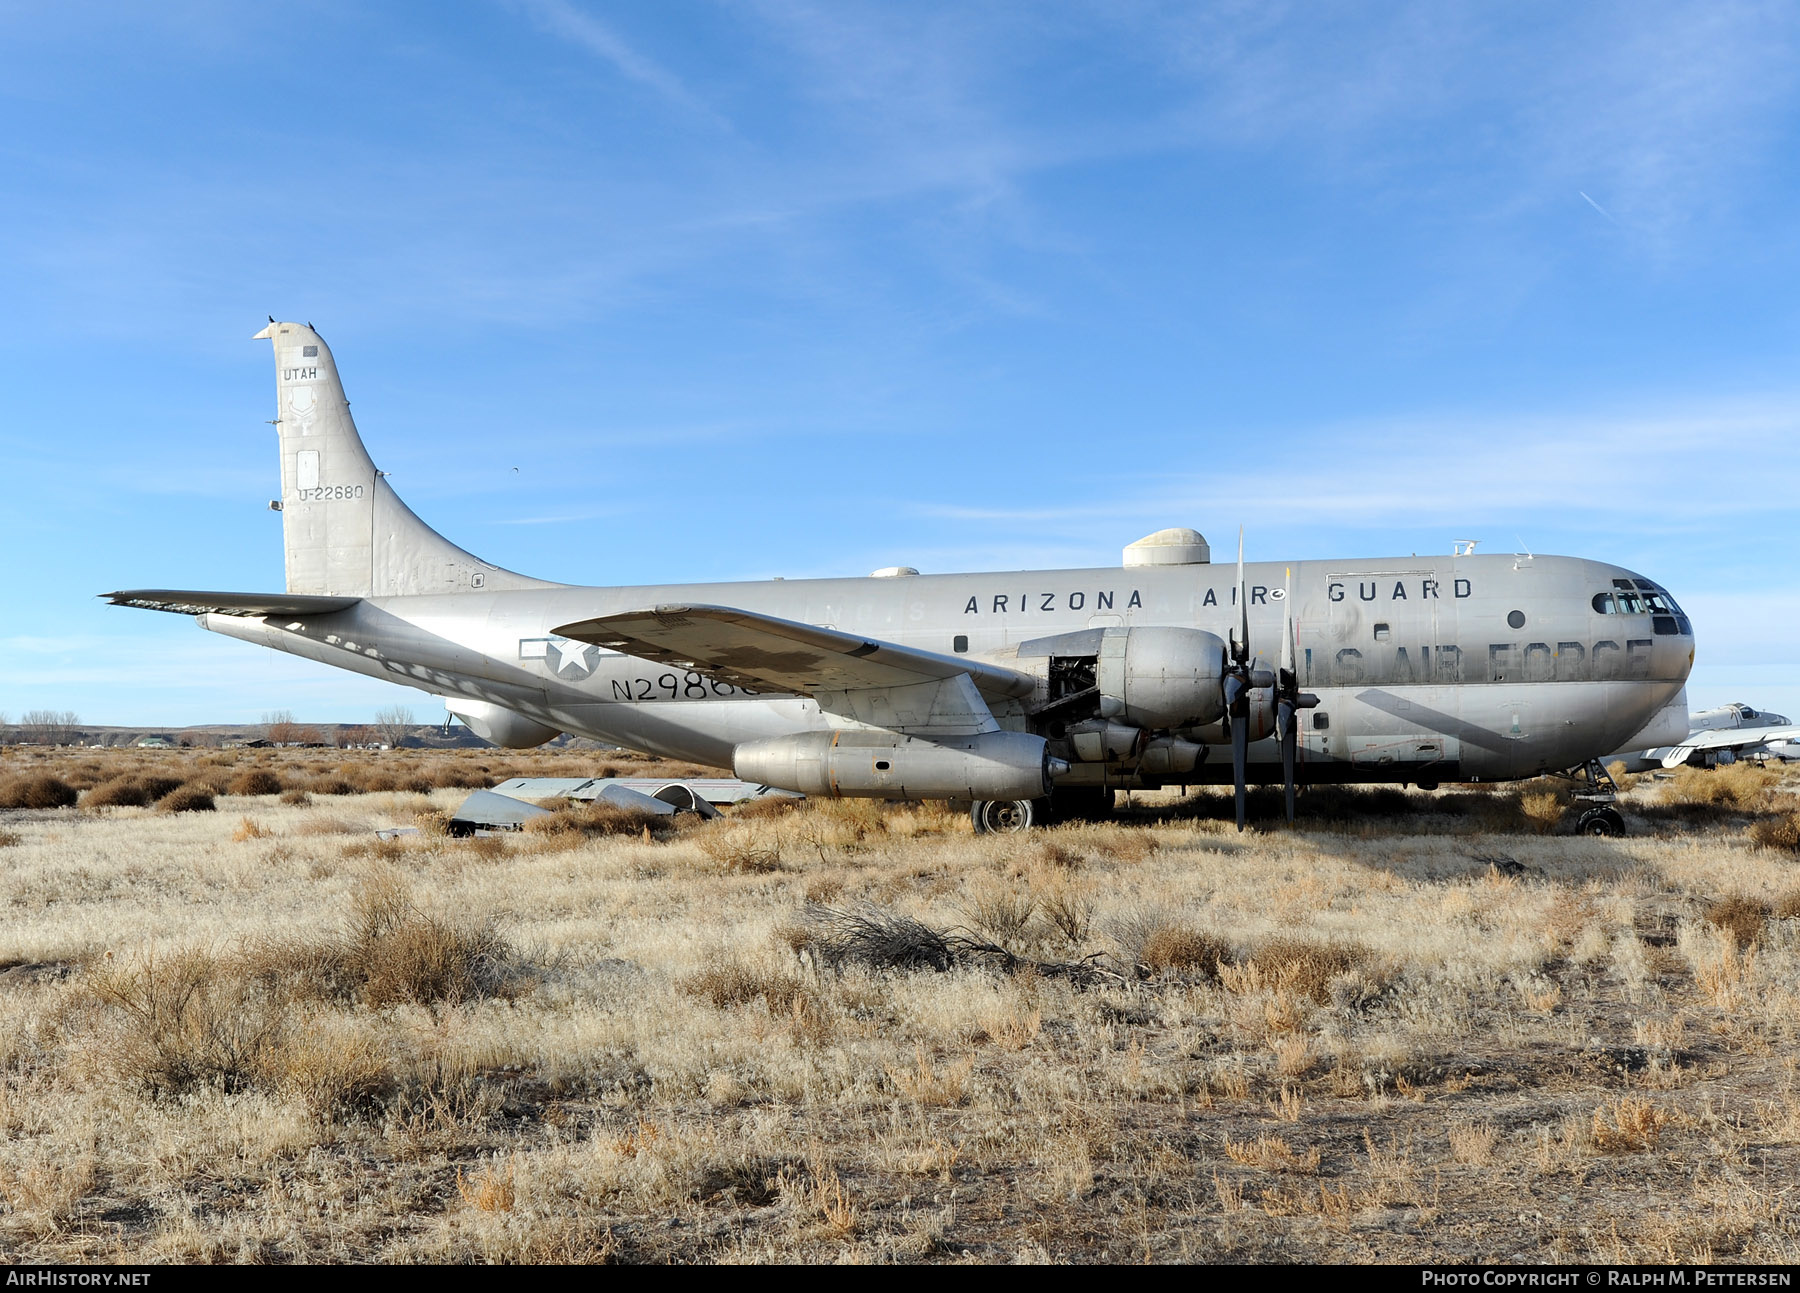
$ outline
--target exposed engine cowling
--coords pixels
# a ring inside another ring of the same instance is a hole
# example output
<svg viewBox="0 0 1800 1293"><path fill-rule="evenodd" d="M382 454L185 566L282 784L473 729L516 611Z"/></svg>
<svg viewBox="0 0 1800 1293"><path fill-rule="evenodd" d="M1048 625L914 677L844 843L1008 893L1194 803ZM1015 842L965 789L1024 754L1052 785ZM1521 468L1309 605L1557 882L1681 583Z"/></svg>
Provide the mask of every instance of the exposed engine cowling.
<svg viewBox="0 0 1800 1293"><path fill-rule="evenodd" d="M1262 740L1274 734L1276 726L1276 696L1273 688L1259 686L1249 691L1247 699L1248 712L1245 720L1250 741ZM1230 744L1232 735L1222 717L1220 721L1194 727L1183 735L1206 744Z"/></svg>
<svg viewBox="0 0 1800 1293"><path fill-rule="evenodd" d="M1094 718L1067 728L1066 738L1076 759L1083 762L1108 762L1129 759L1135 756L1144 744L1147 733L1141 728Z"/></svg>
<svg viewBox="0 0 1800 1293"><path fill-rule="evenodd" d="M1178 776L1192 772L1206 756L1205 746L1173 737L1161 737L1150 741L1145 746L1139 761L1139 771L1150 776Z"/></svg>
<svg viewBox="0 0 1800 1293"><path fill-rule="evenodd" d="M1148 729L1164 729L1206 725L1218 721L1224 714L1222 679L1226 662L1226 645L1216 634L1196 629L1151 626L1102 630L1094 679L1100 694L1100 716L1120 720Z"/></svg>
<svg viewBox="0 0 1800 1293"><path fill-rule="evenodd" d="M736 747L733 757L734 773L745 780L811 795L919 800L930 799L1006 800L1038 798L1049 793L1052 775L1068 766L1049 757L1044 738L1023 732L997 731L963 737L915 738L879 730L848 729L810 732L749 742Z"/></svg>
<svg viewBox="0 0 1800 1293"><path fill-rule="evenodd" d="M489 702L449 697L440 697L448 711L483 739L497 746L510 749L524 749L539 746L562 734L560 730L543 724L502 706Z"/></svg>

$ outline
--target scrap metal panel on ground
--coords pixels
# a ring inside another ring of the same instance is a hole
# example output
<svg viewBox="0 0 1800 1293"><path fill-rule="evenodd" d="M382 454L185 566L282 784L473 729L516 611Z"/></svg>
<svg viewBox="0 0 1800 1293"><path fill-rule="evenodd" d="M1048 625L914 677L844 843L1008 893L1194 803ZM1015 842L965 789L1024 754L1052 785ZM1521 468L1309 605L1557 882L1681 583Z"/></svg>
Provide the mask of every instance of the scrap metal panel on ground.
<svg viewBox="0 0 1800 1293"><path fill-rule="evenodd" d="M514 778L493 787L494 793L529 801L552 799L592 800L605 798L618 803L619 797L608 791L612 788L633 791L671 805L678 810L695 811L711 816L713 805L732 804L767 797L797 797L793 793L734 778Z"/></svg>

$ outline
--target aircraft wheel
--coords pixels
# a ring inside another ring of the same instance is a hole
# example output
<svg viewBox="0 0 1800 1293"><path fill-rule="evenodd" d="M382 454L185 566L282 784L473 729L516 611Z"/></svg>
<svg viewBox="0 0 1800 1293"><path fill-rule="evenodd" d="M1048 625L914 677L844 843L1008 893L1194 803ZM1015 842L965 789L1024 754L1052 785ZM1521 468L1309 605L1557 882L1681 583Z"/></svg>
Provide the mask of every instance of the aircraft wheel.
<svg viewBox="0 0 1800 1293"><path fill-rule="evenodd" d="M1590 836L1605 837L1623 836L1625 829L1622 815L1615 809L1608 806L1590 809L1582 814L1577 823L1577 833Z"/></svg>
<svg viewBox="0 0 1800 1293"><path fill-rule="evenodd" d="M1029 829L1043 815L1038 807L1039 801L1029 800L1009 801L974 801L971 812L975 834L999 834L1020 833Z"/></svg>

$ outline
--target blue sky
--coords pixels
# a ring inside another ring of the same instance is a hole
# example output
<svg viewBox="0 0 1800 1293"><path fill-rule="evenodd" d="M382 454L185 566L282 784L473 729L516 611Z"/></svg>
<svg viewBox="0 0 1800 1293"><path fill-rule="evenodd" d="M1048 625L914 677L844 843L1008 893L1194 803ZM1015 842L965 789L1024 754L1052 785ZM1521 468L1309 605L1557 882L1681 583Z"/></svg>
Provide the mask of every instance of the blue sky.
<svg viewBox="0 0 1800 1293"><path fill-rule="evenodd" d="M72 708L89 722L164 724L252 719L270 709L347 722L423 696L207 635L182 618L103 608L94 593L143 586L268 590L282 585L269 349L248 339L268 315L312 321L330 339L370 450L414 508L464 546L508 567L584 584L858 573L897 562L932 570L1116 564L1122 544L1165 525L1195 525L1223 551L1243 523L1253 560L1447 551L1455 539L1612 559L1664 581L1697 619L1696 706L1738 699L1800 713L1800 580L1789 557L1800 454L1798 12L1781 5L908 4L570 0L287 8L174 2L0 7L0 459L10 468L0 575L0 712Z"/></svg>

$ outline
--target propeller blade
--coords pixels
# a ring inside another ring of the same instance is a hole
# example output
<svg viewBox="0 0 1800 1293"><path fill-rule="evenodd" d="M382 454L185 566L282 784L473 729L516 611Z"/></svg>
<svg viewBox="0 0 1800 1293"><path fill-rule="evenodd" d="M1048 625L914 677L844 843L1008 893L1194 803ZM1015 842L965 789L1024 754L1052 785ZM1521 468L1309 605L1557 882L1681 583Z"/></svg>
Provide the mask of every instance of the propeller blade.
<svg viewBox="0 0 1800 1293"><path fill-rule="evenodd" d="M1246 777L1248 726L1246 722L1239 721L1232 724L1232 750L1235 794L1236 822L1238 831L1243 831L1246 823Z"/></svg>
<svg viewBox="0 0 1800 1293"><path fill-rule="evenodd" d="M1245 680L1239 673L1227 673L1222 682L1222 691L1227 713L1235 718L1238 701L1245 688Z"/></svg>
<svg viewBox="0 0 1800 1293"><path fill-rule="evenodd" d="M1236 597L1240 611L1241 635L1237 644L1240 664L1248 661L1250 653L1249 648L1247 602L1247 590L1244 573L1244 530L1240 525L1237 561L1237 592Z"/></svg>
<svg viewBox="0 0 1800 1293"><path fill-rule="evenodd" d="M1280 667L1289 678L1294 677L1296 663L1294 624L1292 612L1291 595L1292 589L1291 566L1286 571L1283 604L1283 639L1281 644Z"/></svg>
<svg viewBox="0 0 1800 1293"><path fill-rule="evenodd" d="M1291 702L1285 699L1278 704L1278 714L1285 794L1286 820L1290 826L1295 821L1296 803L1295 762L1297 738L1297 727L1295 711Z"/></svg>

